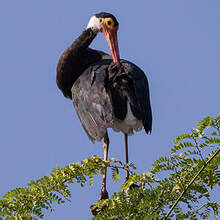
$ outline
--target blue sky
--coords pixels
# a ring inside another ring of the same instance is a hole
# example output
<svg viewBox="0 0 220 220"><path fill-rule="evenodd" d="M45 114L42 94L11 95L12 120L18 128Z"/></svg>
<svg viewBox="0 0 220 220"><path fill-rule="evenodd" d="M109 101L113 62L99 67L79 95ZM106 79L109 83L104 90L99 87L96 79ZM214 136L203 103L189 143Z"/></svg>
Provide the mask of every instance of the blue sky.
<svg viewBox="0 0 220 220"><path fill-rule="evenodd" d="M153 127L152 134L148 136L142 131L129 138L129 146L130 160L135 163L140 172L149 170L153 162L160 156L168 154L175 137L182 133L190 131L204 116L219 114L220 106L219 96L220 92L220 31L219 27L220 15L220 1L216 0L209 1L205 0L183 1L170 0L122 1L94 1L23 0L19 1L5 1L1 3L0 12L1 16L0 23L0 77L0 144L1 148L0 161L1 172L0 191L0 197L13 188L23 186L31 180L35 180L47 174L58 165L62 167L72 162L81 160L95 154L103 155L102 143L91 144L81 126L71 102L63 97L55 84L56 68L59 57L65 48L83 31L92 15L102 11L112 12L118 19L120 26L118 35L120 54L122 58L132 61L144 70L149 80L153 115ZM72 202L64 204L53 213L47 213L45 219L90 219L89 206L97 201L100 191L101 181L99 177L93 187L87 185L83 188L77 185L71 185ZM124 161L124 139L122 134L110 131L110 156ZM107 42L100 33L90 46L108 52ZM108 186L110 195L117 189L119 185L111 186L112 182L109 177ZM220 196L218 191L216 199Z"/></svg>

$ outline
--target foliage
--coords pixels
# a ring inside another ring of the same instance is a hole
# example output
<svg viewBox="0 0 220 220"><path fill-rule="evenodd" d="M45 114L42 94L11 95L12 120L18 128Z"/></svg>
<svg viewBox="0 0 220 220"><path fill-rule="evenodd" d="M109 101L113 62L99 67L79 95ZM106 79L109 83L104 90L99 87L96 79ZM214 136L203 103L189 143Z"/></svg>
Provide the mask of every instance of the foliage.
<svg viewBox="0 0 220 220"><path fill-rule="evenodd" d="M220 174L218 168L220 164L220 114L216 118L208 117L204 119L199 123L197 128L192 129L191 133L181 135L177 137L171 150L171 155L166 157L160 157L153 165L151 171L142 174L138 174L133 171L131 176L128 181L121 185L122 191L116 193L108 200L99 201L93 208L98 213L93 219L142 219L146 220L155 219L171 219L175 217L177 219L208 219L213 213L217 220L219 204L211 199L211 193L214 188L219 185ZM104 166L110 167L112 174L112 179L117 182L119 178L119 171L127 166L120 161L113 159L106 161L96 155L78 163L73 163L63 168L58 167L52 171L52 173L36 181L31 181L26 188L17 188L4 195L0 202L0 219L32 219L43 218L45 210L54 211L52 206L54 202L61 204L70 199L71 195L68 186L72 183L78 183L82 186L88 181L93 184L94 175L102 175L104 170ZM136 183L141 183L141 187L134 187ZM134 168L131 163L130 167Z"/></svg>
<svg viewBox="0 0 220 220"><path fill-rule="evenodd" d="M28 187L22 188L17 188L11 191L4 195L0 202L0 219L19 219L35 219L44 217L43 210L44 209L51 211L53 211L52 204L54 201L60 204L65 202L65 200L70 200L71 196L68 185L72 183L78 183L82 186L88 181L93 184L94 175L102 175L104 170L104 166L111 167L114 179L116 175L115 172L116 168L122 167L120 161L113 159L108 161L104 161L101 157L94 156L82 161L79 163L73 163L63 168L62 169L58 167L52 171L50 175L42 177L36 181L32 181L28 183ZM6 216L11 216L10 218Z"/></svg>
<svg viewBox="0 0 220 220"><path fill-rule="evenodd" d="M198 128L193 128L189 134L180 135L174 142L174 146L171 150L172 154L168 157L160 157L153 165L151 172L147 173L132 175L128 181L121 186L124 192L115 193L110 200L103 201L99 201L95 208L100 211L93 219L142 219L146 220L155 219L186 219L209 219L212 210L217 220L219 205L216 201L211 201L211 191L215 186L219 186L220 174L218 167L220 163L220 114L215 118L209 117L205 118L198 124ZM139 187L129 190L129 185L144 182L148 187Z"/></svg>

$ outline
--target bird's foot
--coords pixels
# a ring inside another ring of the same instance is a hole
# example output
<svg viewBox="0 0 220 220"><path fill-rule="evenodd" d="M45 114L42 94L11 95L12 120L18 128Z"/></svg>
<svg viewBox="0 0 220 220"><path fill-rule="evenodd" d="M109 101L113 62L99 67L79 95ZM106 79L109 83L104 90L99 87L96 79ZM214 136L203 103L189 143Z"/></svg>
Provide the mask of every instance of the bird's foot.
<svg viewBox="0 0 220 220"><path fill-rule="evenodd" d="M109 197L107 190L102 190L100 194L100 199L98 200L108 199Z"/></svg>
<svg viewBox="0 0 220 220"><path fill-rule="evenodd" d="M142 182L138 185L134 183L132 183L129 187L126 192L130 191L131 190L136 188L140 188L144 189L145 187L145 182ZM130 177L126 177L126 182L129 178Z"/></svg>
<svg viewBox="0 0 220 220"><path fill-rule="evenodd" d="M99 212L105 208L106 208L107 204L106 206L105 202L99 206L96 206L96 204L94 204L90 206L90 210L93 216L96 216ZM102 200L108 199L109 198L107 190L102 190L101 192L99 201Z"/></svg>
<svg viewBox="0 0 220 220"><path fill-rule="evenodd" d="M145 187L145 182L142 182L138 185L134 183L132 183L129 187L128 191L136 188L140 188L144 189Z"/></svg>
<svg viewBox="0 0 220 220"><path fill-rule="evenodd" d="M129 186L128 191L129 191L136 188L140 188L139 187L137 184L133 183Z"/></svg>

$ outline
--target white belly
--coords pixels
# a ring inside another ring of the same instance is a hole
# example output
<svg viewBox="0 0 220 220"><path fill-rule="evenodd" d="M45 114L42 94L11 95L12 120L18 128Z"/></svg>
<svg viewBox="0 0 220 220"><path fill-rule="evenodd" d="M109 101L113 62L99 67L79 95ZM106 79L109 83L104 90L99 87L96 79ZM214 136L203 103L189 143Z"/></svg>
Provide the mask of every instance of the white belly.
<svg viewBox="0 0 220 220"><path fill-rule="evenodd" d="M118 119L114 118L113 130L117 132L121 131L126 134L131 135L133 134L133 130L138 131L140 131L141 130L143 125L142 126L142 121L138 120L133 114L131 110L129 102L127 102L127 113L125 119L123 121Z"/></svg>

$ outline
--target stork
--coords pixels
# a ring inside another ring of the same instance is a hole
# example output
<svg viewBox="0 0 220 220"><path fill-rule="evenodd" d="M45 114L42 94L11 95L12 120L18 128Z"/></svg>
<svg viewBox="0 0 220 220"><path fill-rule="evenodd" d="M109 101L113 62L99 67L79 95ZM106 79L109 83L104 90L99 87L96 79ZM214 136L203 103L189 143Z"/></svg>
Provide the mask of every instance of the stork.
<svg viewBox="0 0 220 220"><path fill-rule="evenodd" d="M92 142L104 140L104 160L108 160L109 139L107 129L111 128L116 131L120 131L124 133L125 141L126 163L128 165L128 135L132 135L134 131L140 131L143 127L147 134L151 132L152 126L152 114L150 100L148 81L146 76L142 70L134 64L126 60L120 59L119 54L117 35L119 24L115 16L109 13L102 12L92 16L86 28L74 42L64 51L59 60L57 67L57 75L56 80L58 87L62 92L64 96L72 100L74 106L78 116L85 131L89 138ZM103 33L107 41L110 50L111 56L105 52L88 48L99 32ZM108 198L108 193L106 189L106 182L107 168L105 168L103 178L100 199L104 199ZM129 169L126 165L126 179L129 179Z"/></svg>

